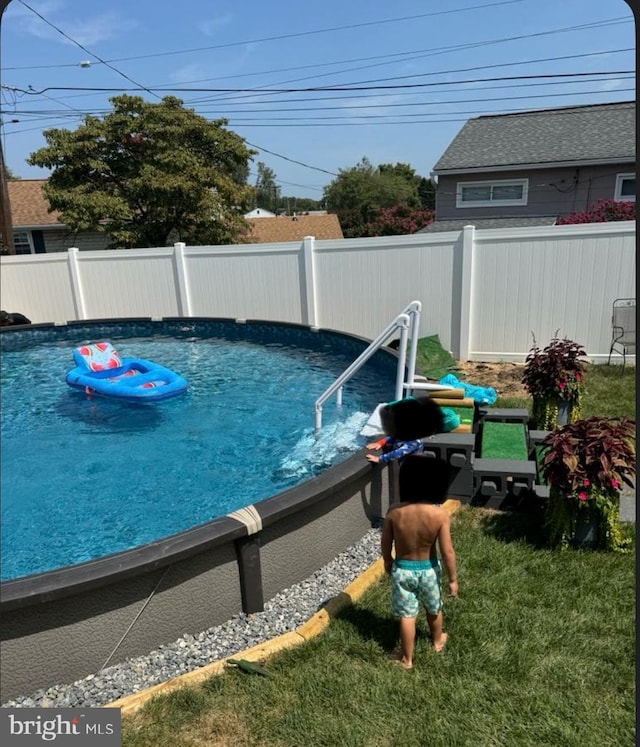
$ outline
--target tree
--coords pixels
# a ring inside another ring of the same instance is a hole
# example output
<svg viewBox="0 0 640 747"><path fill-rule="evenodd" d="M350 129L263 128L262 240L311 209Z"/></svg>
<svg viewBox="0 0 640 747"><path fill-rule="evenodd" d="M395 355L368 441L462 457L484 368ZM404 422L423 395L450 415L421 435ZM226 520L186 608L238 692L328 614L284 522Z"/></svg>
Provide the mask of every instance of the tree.
<svg viewBox="0 0 640 747"><path fill-rule="evenodd" d="M597 204L589 206L587 210L583 212L574 212L565 217L561 217L556 221L557 225L569 224L635 220L636 216L635 202L608 200L600 200Z"/></svg>
<svg viewBox="0 0 640 747"><path fill-rule="evenodd" d="M13 173L11 169L7 166L5 164L5 176L8 182L9 181L19 180L22 178L21 177Z"/></svg>
<svg viewBox="0 0 640 747"><path fill-rule="evenodd" d="M111 237L113 246L130 247L162 246L178 241L193 244L231 243L247 231L243 215L250 203L251 189L247 184L249 159L254 152L246 148L241 137L226 128L227 120L209 121L184 107L181 100L170 96L157 103L148 103L140 97L122 95L111 99L113 110L102 118L87 116L77 130L53 129L44 132L48 145L31 154L28 163L53 170L44 190L52 209L60 212L62 221L75 231L104 231Z"/></svg>
<svg viewBox="0 0 640 747"><path fill-rule="evenodd" d="M378 211L382 208L403 204L413 208L418 208L420 204L415 181L407 178L407 168L414 174L413 170L405 164L385 165L375 168L365 156L355 167L339 170L338 176L325 188L324 195L328 210L337 213L345 236L352 237L364 235L365 225L375 218Z"/></svg>
<svg viewBox="0 0 640 747"><path fill-rule="evenodd" d="M422 210L428 210L435 211L436 205L436 189L433 180L429 178L421 177L418 184L418 193Z"/></svg>
<svg viewBox="0 0 640 747"><path fill-rule="evenodd" d="M280 203L280 188L276 183L276 174L272 169L262 162L257 162L257 168L258 172L255 189L255 206L264 208L273 212L277 213Z"/></svg>
<svg viewBox="0 0 640 747"><path fill-rule="evenodd" d="M307 212L308 211L324 210L323 201L310 198L291 196L281 196L281 204L285 207L288 214Z"/></svg>
<svg viewBox="0 0 640 747"><path fill-rule="evenodd" d="M395 164L382 164L378 167L381 173L392 174L405 179L410 184L416 186L419 201L423 210L435 210L435 185L431 179L419 176L409 164L399 162Z"/></svg>

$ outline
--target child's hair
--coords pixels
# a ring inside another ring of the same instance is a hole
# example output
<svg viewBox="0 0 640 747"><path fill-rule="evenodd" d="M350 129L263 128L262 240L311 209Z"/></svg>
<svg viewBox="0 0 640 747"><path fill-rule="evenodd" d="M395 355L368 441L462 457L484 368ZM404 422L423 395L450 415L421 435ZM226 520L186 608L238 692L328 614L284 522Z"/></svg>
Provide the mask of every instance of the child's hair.
<svg viewBox="0 0 640 747"><path fill-rule="evenodd" d="M422 455L412 454L405 457L399 467L399 494L401 502L420 502L441 503L446 499L451 477L451 468L445 460Z"/></svg>
<svg viewBox="0 0 640 747"><path fill-rule="evenodd" d="M399 440L409 441L427 437L444 431L444 418L441 408L428 397L408 397L408 398L384 405L380 410L381 423L385 434Z"/></svg>

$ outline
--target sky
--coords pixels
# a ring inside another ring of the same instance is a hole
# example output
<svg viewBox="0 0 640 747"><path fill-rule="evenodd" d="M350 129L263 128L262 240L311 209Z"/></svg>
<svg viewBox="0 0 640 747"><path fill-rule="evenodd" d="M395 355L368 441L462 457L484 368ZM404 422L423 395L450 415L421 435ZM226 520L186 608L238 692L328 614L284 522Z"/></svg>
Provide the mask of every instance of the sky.
<svg viewBox="0 0 640 747"><path fill-rule="evenodd" d="M274 170L283 195L322 199L322 190L340 170L353 167L365 156L372 164L404 162L426 177L467 119L485 114L635 100L635 26L630 6L622 0L400 0L325 0L319 3L243 0L100 0L11 0L2 18L0 62L1 103L0 130L6 164L20 178L46 178L48 171L27 165L28 154L47 144L42 131L52 128L77 129L85 113L101 116L109 112L109 98L127 91L153 102L165 95L176 95L203 117L228 119L228 126L259 151L252 163L249 181L254 184L259 160Z"/></svg>

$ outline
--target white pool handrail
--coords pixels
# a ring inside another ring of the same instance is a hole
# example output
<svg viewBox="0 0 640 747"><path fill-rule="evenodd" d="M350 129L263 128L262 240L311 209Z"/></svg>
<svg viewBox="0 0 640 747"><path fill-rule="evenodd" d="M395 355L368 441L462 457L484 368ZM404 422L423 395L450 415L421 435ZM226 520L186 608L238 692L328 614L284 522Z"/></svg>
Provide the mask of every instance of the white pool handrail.
<svg viewBox="0 0 640 747"><path fill-rule="evenodd" d="M322 426L322 406L327 399L337 392L336 401L339 406L342 402L342 387L389 339L399 328L400 334L396 380L395 399L403 399L404 391L413 380L416 360L419 325L421 309L421 302L416 300L411 302L370 344L363 352L327 389L315 402L315 432L319 431ZM407 383L405 383L405 370L407 341L410 336L411 343L409 354Z"/></svg>

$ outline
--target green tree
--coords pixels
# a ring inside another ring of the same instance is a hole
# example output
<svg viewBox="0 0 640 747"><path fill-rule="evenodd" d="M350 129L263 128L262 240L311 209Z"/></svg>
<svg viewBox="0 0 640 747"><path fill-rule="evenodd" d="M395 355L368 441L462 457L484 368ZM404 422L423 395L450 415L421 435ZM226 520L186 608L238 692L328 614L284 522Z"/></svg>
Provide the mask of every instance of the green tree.
<svg viewBox="0 0 640 747"><path fill-rule="evenodd" d="M13 173L11 169L7 166L5 164L5 176L7 181L19 180L22 178L17 175Z"/></svg>
<svg viewBox="0 0 640 747"><path fill-rule="evenodd" d="M324 205L322 200L315 200L310 198L291 196L281 196L281 204L286 210L288 214L299 213L309 211L324 210Z"/></svg>
<svg viewBox="0 0 640 747"><path fill-rule="evenodd" d="M227 120L209 121L183 106L182 100L170 96L157 103L148 103L140 97L122 95L111 99L113 110L102 118L87 116L77 130L53 129L44 132L48 145L31 154L28 163L53 170L44 190L52 209L60 211L62 221L75 231L104 231L111 237L113 246L128 247L164 246L180 240L190 244L232 243L247 230L243 215L251 201L251 188L247 184L249 159L255 152L246 148L241 137L226 128Z"/></svg>
<svg viewBox="0 0 640 747"><path fill-rule="evenodd" d="M255 189L255 207L261 207L276 213L280 205L280 188L276 182L276 175L274 171L263 162L257 162L257 168L258 172Z"/></svg>
<svg viewBox="0 0 640 747"><path fill-rule="evenodd" d="M420 177L418 185L418 193L422 209L425 210L435 211L436 205L436 190L434 182L430 178Z"/></svg>
<svg viewBox="0 0 640 747"><path fill-rule="evenodd" d="M355 167L339 170L338 176L325 188L324 195L328 211L337 213L345 236L354 237L366 235L366 224L375 219L380 209L402 204L412 208L418 208L420 204L415 180L407 178L407 169L414 173L412 169L404 164L386 165L375 168L365 156Z"/></svg>

